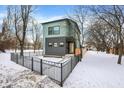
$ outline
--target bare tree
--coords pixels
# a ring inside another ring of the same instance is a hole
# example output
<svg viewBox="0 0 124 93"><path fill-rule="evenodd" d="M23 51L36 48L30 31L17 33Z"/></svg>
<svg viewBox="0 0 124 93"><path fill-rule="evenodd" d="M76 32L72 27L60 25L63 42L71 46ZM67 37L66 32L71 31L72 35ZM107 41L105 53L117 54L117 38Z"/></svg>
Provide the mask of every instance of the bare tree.
<svg viewBox="0 0 124 93"><path fill-rule="evenodd" d="M11 34L9 28L8 22L7 18L5 18L3 19L2 28L2 32L0 34L0 50L2 50L9 49L13 47L11 43L12 43L11 40L12 39Z"/></svg>
<svg viewBox="0 0 124 93"><path fill-rule="evenodd" d="M124 6L112 5L114 6L96 6L92 8L93 12L101 19L105 22L113 29L114 29L115 32L116 30L117 41L118 42L116 42L119 48L119 55L117 63L120 64L121 64L121 60L123 51L123 34L122 36L124 25L124 11L123 10Z"/></svg>
<svg viewBox="0 0 124 93"><path fill-rule="evenodd" d="M41 27L33 18L32 20L32 24L31 33L31 37L33 42L34 52L35 54L35 50L40 48L41 46L42 41L41 36L42 35L41 32Z"/></svg>
<svg viewBox="0 0 124 93"><path fill-rule="evenodd" d="M91 21L91 23L88 29L89 37L88 35L87 43L93 45L95 48L96 46L97 51L107 51L105 52L109 53L109 50L112 46L113 41L112 43L113 38L112 40L113 37L111 33L112 33L110 28L105 22L101 20L96 18L96 20Z"/></svg>
<svg viewBox="0 0 124 93"><path fill-rule="evenodd" d="M84 44L85 34L84 28L84 24L86 20L87 14L87 6L79 5L81 6L78 6L74 7L73 11L72 12L73 14L72 15L68 15L69 18L77 22L79 27L81 31L81 35L82 39L81 42L82 40L82 46Z"/></svg>
<svg viewBox="0 0 124 93"><path fill-rule="evenodd" d="M27 29L27 28L31 14L33 10L32 11L32 6L30 5L23 5L19 6L12 6L8 7L8 15L11 15L11 20L13 20L14 25L14 29L18 42L19 40L20 48L21 50L20 55L23 55L24 43L26 35Z"/></svg>

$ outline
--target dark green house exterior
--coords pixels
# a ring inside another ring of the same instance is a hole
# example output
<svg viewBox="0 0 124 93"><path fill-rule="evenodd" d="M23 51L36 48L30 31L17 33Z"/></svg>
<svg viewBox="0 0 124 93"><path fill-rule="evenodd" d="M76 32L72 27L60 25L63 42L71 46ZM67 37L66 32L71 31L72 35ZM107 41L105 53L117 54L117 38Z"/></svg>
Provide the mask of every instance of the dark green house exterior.
<svg viewBox="0 0 124 93"><path fill-rule="evenodd" d="M75 53L75 49L78 48L80 48L80 31L78 27L77 23L69 19L65 18L66 19L62 19L48 22L42 23L43 27L43 45L44 55L52 55L63 56L67 54L73 54Z"/></svg>

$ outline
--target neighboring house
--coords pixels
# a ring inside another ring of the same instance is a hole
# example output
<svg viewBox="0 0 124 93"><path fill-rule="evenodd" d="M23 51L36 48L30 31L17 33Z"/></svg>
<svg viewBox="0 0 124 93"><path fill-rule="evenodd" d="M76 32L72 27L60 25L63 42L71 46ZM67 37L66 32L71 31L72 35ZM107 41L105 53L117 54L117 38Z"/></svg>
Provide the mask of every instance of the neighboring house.
<svg viewBox="0 0 124 93"><path fill-rule="evenodd" d="M66 54L74 54L76 50L80 50L80 31L78 27L77 23L69 19L65 18L66 19L62 19L48 22L42 23L43 27L43 43L44 47L43 45L44 54L47 55L51 55L64 56Z"/></svg>

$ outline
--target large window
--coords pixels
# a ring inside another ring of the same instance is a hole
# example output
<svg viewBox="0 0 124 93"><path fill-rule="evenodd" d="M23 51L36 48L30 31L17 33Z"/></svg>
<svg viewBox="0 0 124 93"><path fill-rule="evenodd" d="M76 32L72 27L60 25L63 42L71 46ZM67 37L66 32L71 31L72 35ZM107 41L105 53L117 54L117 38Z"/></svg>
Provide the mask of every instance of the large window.
<svg viewBox="0 0 124 93"><path fill-rule="evenodd" d="M56 35L60 34L60 27L59 26L55 26L53 27L48 27L48 35Z"/></svg>

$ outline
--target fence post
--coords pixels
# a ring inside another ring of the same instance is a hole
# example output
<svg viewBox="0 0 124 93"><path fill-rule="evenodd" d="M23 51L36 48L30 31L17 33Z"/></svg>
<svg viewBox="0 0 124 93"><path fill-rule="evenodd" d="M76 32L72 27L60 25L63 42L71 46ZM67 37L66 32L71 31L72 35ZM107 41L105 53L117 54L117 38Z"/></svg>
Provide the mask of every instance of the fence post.
<svg viewBox="0 0 124 93"><path fill-rule="evenodd" d="M40 59L40 72L41 76L43 73L42 70L43 72L42 67L42 59Z"/></svg>
<svg viewBox="0 0 124 93"><path fill-rule="evenodd" d="M31 65L31 69L33 72L33 58L32 56L31 63L32 63Z"/></svg>
<svg viewBox="0 0 124 93"><path fill-rule="evenodd" d="M16 62L18 65L18 52L16 55Z"/></svg>
<svg viewBox="0 0 124 93"><path fill-rule="evenodd" d="M22 56L23 60L23 64L22 64L24 67L24 56Z"/></svg>
<svg viewBox="0 0 124 93"><path fill-rule="evenodd" d="M62 62L61 65L61 87L63 87L63 71Z"/></svg>

